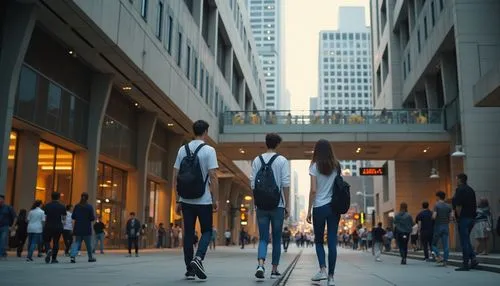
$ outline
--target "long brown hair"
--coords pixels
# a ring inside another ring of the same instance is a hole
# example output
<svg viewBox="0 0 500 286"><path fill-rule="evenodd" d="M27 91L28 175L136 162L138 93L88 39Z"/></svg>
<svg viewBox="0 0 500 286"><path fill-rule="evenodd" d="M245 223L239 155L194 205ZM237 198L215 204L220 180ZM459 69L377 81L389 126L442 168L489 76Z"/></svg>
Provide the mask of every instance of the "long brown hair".
<svg viewBox="0 0 500 286"><path fill-rule="evenodd" d="M331 146L329 142L325 139L321 139L315 144L313 158L311 164L316 163L317 168L320 173L327 176L332 174L332 172L340 167L340 165L334 154Z"/></svg>
<svg viewBox="0 0 500 286"><path fill-rule="evenodd" d="M79 204L82 205L86 205L88 202L89 197L88 193L85 192L81 194L81 198Z"/></svg>

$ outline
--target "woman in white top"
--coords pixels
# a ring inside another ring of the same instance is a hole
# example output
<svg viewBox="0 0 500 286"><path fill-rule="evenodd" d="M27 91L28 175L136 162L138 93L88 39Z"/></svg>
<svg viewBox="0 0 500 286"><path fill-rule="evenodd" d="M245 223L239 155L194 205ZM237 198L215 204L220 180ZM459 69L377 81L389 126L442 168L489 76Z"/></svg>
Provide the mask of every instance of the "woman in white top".
<svg viewBox="0 0 500 286"><path fill-rule="evenodd" d="M32 208L27 217L28 223L27 232L28 230L28 235L30 243L29 242L27 261L33 261L32 256L36 245L39 246L42 244L42 239L43 227L45 220L45 212L39 207L42 205L42 201L36 200Z"/></svg>
<svg viewBox="0 0 500 286"><path fill-rule="evenodd" d="M334 273L337 256L337 234L340 215L333 212L331 205L333 184L340 165L334 155L330 144L327 140L321 139L315 144L314 153L310 168L311 185L309 199L309 205L307 219L308 223L313 222L316 252L318 259L320 270L317 274L312 277L312 281L328 280L328 286L334 286ZM328 233L328 246L329 250L328 257L328 272L325 260L324 239L325 225L327 225Z"/></svg>

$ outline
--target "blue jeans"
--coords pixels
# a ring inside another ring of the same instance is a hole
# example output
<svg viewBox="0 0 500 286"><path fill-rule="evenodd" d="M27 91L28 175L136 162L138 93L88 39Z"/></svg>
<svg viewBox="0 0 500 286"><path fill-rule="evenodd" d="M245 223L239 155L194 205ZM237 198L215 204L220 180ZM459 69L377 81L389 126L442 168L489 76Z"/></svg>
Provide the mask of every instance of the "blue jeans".
<svg viewBox="0 0 500 286"><path fill-rule="evenodd" d="M28 234L29 238L28 253L27 258L32 258L33 253L35 249L35 246L39 246L38 247L42 244L42 233L30 233Z"/></svg>
<svg viewBox="0 0 500 286"><path fill-rule="evenodd" d="M212 205L198 205L182 203L182 211L184 223L184 242L183 247L185 264L187 269L189 270L189 265L193 259L194 247L194 241L196 220L199 220L202 235L199 241L196 256L203 260L205 257L212 235L213 224L213 215L212 211L213 209Z"/></svg>
<svg viewBox="0 0 500 286"><path fill-rule="evenodd" d="M92 252L92 247L91 240L92 236L90 235L86 235L88 236L75 236L75 241L72 246L71 250L70 257L75 258L81 248L82 241L86 242L85 243L85 244L87 251L89 260L93 257Z"/></svg>
<svg viewBox="0 0 500 286"><path fill-rule="evenodd" d="M0 227L0 256L6 256L6 251L8 243L9 231L9 226L4 226Z"/></svg>
<svg viewBox="0 0 500 286"><path fill-rule="evenodd" d="M100 242L100 253L104 253L104 238L105 236L104 232L102 233L95 234L95 238L93 247L93 251L95 254L95 251L97 248L98 243Z"/></svg>
<svg viewBox="0 0 500 286"><path fill-rule="evenodd" d="M463 256L463 265L468 268L469 264L469 260L475 260L476 256L471 243L470 238L470 233L474 224L474 220L471 218L459 218L458 225L459 234L460 240Z"/></svg>
<svg viewBox="0 0 500 286"><path fill-rule="evenodd" d="M259 231L259 242L257 259L260 260L261 259L265 261L267 254L267 248L269 241L269 227L271 224L272 240L272 265L279 265L280 258L281 252L281 238L284 219L284 208L279 207L273 210L263 210L257 209L257 219Z"/></svg>
<svg viewBox="0 0 500 286"><path fill-rule="evenodd" d="M326 267L325 257L324 242L325 225L327 225L327 240L329 252L328 255L328 271L329 275L334 275L337 257L337 240L338 226L340 218L339 214L334 213L330 204L322 206L313 208L313 224L315 239L316 252L320 268Z"/></svg>
<svg viewBox="0 0 500 286"><path fill-rule="evenodd" d="M440 224L435 226L432 244L432 250L438 258L440 255L439 249L437 246L439 241L441 240L443 248L443 259L444 261L448 261L449 253L449 228L448 224Z"/></svg>

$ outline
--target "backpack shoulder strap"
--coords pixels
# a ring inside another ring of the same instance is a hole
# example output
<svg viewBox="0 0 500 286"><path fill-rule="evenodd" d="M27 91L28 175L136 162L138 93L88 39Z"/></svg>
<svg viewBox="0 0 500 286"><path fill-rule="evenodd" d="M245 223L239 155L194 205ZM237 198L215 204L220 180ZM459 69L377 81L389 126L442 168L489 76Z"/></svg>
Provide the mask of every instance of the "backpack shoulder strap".
<svg viewBox="0 0 500 286"><path fill-rule="evenodd" d="M262 166L263 168L266 164L262 156L263 155L259 155L258 157L260 160Z"/></svg>
<svg viewBox="0 0 500 286"><path fill-rule="evenodd" d="M201 149L203 147L208 144L205 143L203 143L199 145L196 149L193 155L196 156Z"/></svg>
<svg viewBox="0 0 500 286"><path fill-rule="evenodd" d="M276 158L280 156L280 155L276 153L276 154L272 156L270 160L268 161L267 165L270 166L271 166L276 159Z"/></svg>
<svg viewBox="0 0 500 286"><path fill-rule="evenodd" d="M185 144L184 146L186 154L186 156L189 156L187 157L191 156L191 152L189 148L189 143Z"/></svg>

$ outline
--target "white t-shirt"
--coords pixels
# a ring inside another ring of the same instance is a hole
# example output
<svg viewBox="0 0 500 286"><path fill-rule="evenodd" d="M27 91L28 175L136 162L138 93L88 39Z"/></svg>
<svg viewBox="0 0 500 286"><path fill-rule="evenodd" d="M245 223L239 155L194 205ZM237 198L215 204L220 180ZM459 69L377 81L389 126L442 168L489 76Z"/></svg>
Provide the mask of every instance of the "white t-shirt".
<svg viewBox="0 0 500 286"><path fill-rule="evenodd" d="M45 214L43 210L41 208L37 207L29 212L28 215L27 219L28 221L28 225L27 229L28 233L43 233L43 223L45 220Z"/></svg>
<svg viewBox="0 0 500 286"><path fill-rule="evenodd" d="M337 172L334 168L332 174L328 176L321 174L317 168L316 163L314 163L310 166L309 173L311 176L315 177L316 181L316 196L313 202L313 207L320 207L325 205L331 203L332 197L332 188Z"/></svg>
<svg viewBox="0 0 500 286"><path fill-rule="evenodd" d="M230 238L231 236L231 232L227 231L225 233L225 238Z"/></svg>
<svg viewBox="0 0 500 286"><path fill-rule="evenodd" d="M72 215L72 213L68 211L67 210L65 219L64 224L64 230L73 230Z"/></svg>
<svg viewBox="0 0 500 286"><path fill-rule="evenodd" d="M206 145L200 149L197 155L199 159L200 166L202 170L202 174L204 178L206 178L210 170L219 168L215 149L208 145ZM212 198L209 187L210 183L210 178L208 178L205 192L200 198L194 199L185 199L181 197L179 198L181 202L190 204L201 205L212 205ZM175 169L179 170L182 159L187 155L184 145L179 148L176 160L174 166ZM194 153L196 149L200 144L205 143L201 140L192 140L188 145L191 152Z"/></svg>
<svg viewBox="0 0 500 286"><path fill-rule="evenodd" d="M288 160L284 157L280 155L273 162L271 167L277 184L281 193L283 188L290 187L290 169ZM259 157L256 157L252 164L252 170L250 178L251 189L253 190L255 186L255 177L262 166L262 164ZM270 152L262 154L263 159L265 163L268 163L271 158L277 153L273 152ZM280 203L277 207L285 207L285 199L282 194Z"/></svg>

